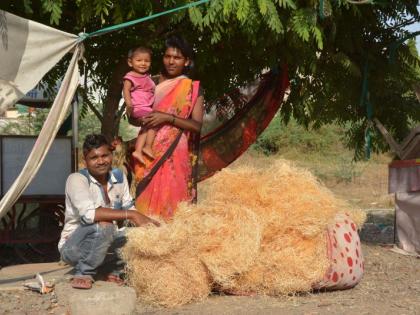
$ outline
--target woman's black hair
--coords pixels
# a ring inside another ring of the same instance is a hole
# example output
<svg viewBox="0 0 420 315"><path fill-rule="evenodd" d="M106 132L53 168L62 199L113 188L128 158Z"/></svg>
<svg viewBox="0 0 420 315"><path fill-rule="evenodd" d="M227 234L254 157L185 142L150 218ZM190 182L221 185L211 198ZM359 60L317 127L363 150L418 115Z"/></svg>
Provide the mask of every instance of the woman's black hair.
<svg viewBox="0 0 420 315"><path fill-rule="evenodd" d="M193 51L189 43L182 37L178 35L171 35L166 39L165 43L165 47L166 49L171 48L175 48L179 49L183 56L191 60L193 59Z"/></svg>
<svg viewBox="0 0 420 315"><path fill-rule="evenodd" d="M193 68L194 63L193 60L193 50L191 46L182 36L174 34L166 38L165 43L165 50L169 48L175 48L179 50L184 57L190 60L190 64L184 68L184 74L189 74L191 75Z"/></svg>
<svg viewBox="0 0 420 315"><path fill-rule="evenodd" d="M84 155L88 154L91 150L96 149L104 145L110 146L109 142L104 135L100 134L90 134L85 137L85 139L83 145L83 153Z"/></svg>

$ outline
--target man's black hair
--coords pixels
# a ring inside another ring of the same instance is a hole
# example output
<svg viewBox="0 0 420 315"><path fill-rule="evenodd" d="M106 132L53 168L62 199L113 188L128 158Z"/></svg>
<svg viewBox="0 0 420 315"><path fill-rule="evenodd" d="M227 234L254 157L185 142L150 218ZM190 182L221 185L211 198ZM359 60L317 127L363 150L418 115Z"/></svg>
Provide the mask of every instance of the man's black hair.
<svg viewBox="0 0 420 315"><path fill-rule="evenodd" d="M96 149L104 145L106 145L110 148L110 144L109 142L104 135L100 134L90 134L85 137L85 139L83 145L83 154L85 155L91 151L91 150Z"/></svg>

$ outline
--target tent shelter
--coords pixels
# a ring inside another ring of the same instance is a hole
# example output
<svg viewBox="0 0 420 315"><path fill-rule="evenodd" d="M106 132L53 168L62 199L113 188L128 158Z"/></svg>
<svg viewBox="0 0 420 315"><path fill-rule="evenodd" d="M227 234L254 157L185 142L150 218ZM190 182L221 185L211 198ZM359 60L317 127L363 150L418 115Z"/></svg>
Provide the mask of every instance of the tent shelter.
<svg viewBox="0 0 420 315"><path fill-rule="evenodd" d="M401 145L396 142L381 123L376 118L375 122L377 127L388 143L393 151L402 160L396 160L389 164L389 193L395 193L395 227L399 245L403 250L414 253L420 253L420 126L415 127L404 140Z"/></svg>

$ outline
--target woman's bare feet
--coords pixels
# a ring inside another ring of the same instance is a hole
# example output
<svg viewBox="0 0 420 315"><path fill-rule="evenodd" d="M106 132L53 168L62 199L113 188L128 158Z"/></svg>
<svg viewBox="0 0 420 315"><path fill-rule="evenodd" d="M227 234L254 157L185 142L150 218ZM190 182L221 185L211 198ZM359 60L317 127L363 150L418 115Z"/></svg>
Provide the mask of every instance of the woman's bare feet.
<svg viewBox="0 0 420 315"><path fill-rule="evenodd" d="M132 154L132 156L142 163L143 164L145 165L146 164L142 153L137 151L134 151Z"/></svg>
<svg viewBox="0 0 420 315"><path fill-rule="evenodd" d="M150 148L144 147L142 151L144 153L149 157L152 159L156 159L155 158L153 154L153 152Z"/></svg>

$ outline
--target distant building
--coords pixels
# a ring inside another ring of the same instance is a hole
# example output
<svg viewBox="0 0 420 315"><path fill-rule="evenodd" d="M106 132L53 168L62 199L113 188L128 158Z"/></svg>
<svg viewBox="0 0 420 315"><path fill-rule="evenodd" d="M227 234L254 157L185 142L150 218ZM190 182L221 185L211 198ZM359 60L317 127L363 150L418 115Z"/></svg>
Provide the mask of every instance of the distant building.
<svg viewBox="0 0 420 315"><path fill-rule="evenodd" d="M30 91L21 99L13 106L8 109L3 115L0 119L15 120L19 118L19 115L34 111L35 108L49 108L53 101L49 99L45 97L44 98L45 92L42 88L36 87Z"/></svg>
<svg viewBox="0 0 420 315"><path fill-rule="evenodd" d="M29 106L27 107L44 108L49 108L51 105L53 100L49 99L44 96L46 94L44 89L42 89L38 87L36 87L30 91L21 99L17 102L17 104L22 105ZM58 91L58 86L57 89Z"/></svg>

